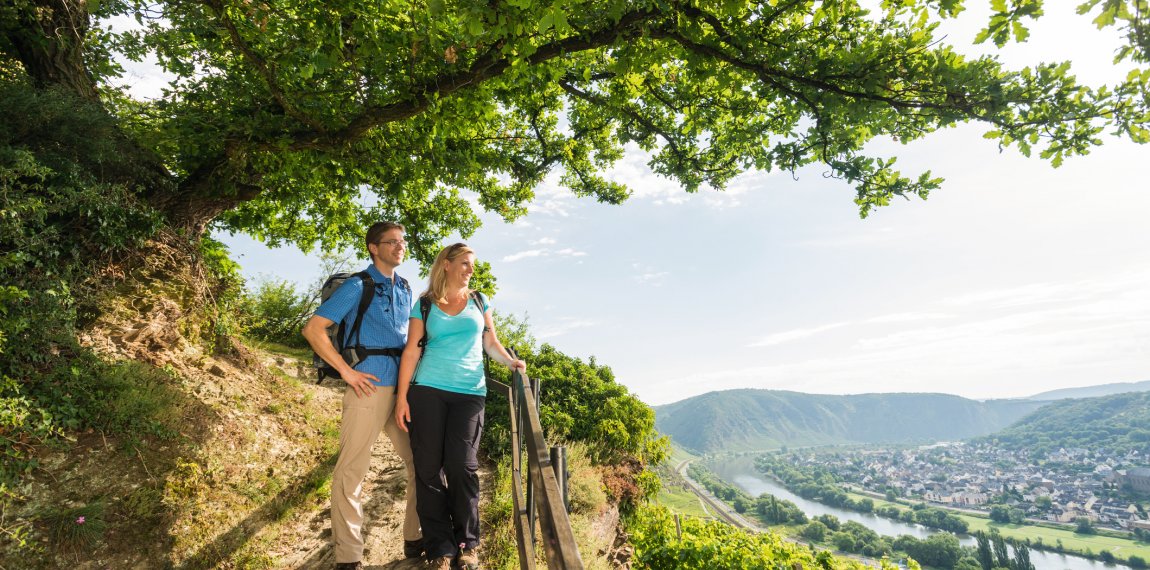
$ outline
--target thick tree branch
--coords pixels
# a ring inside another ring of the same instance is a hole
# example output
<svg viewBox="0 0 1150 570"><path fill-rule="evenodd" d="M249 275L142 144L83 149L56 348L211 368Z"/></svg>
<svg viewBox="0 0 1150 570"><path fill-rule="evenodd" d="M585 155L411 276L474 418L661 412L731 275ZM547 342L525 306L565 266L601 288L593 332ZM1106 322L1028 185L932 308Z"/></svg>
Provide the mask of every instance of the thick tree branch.
<svg viewBox="0 0 1150 570"><path fill-rule="evenodd" d="M408 119L425 111L435 99L446 97L466 89L475 87L504 73L513 64L498 47L494 47L480 57L466 71L443 74L430 79L413 88L409 99L388 104L369 106L340 129L326 133L313 130L288 134L287 150L322 150L338 148L362 137L373 128L389 123ZM564 38L539 47L536 52L527 58L527 64L537 65L566 55L603 47L641 32L641 25L663 15L655 10L639 10L624 15L615 25L592 33ZM284 148L267 142L267 150Z"/></svg>
<svg viewBox="0 0 1150 570"><path fill-rule="evenodd" d="M220 0L207 0L203 4L214 12L220 22L228 32L233 44L255 69L267 86L270 93L287 115L299 121L314 130L321 133L326 131L325 127L320 122L309 116L294 105L285 94L276 79L274 71L265 59L255 52L251 46L243 39L231 18L226 14L226 9Z"/></svg>

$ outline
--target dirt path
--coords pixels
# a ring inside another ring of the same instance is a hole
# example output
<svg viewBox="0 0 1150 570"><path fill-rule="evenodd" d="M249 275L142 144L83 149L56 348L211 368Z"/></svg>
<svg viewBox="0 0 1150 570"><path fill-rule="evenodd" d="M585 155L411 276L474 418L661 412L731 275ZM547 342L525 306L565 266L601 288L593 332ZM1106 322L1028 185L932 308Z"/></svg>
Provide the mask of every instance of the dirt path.
<svg viewBox="0 0 1150 570"><path fill-rule="evenodd" d="M404 515L404 489L406 484L401 460L393 453L391 445L384 435L375 445L370 469L364 483L365 512L364 534L365 538L364 567L370 569L412 569L421 567L418 559L404 559L403 552L402 524ZM331 537L330 507L311 512L304 527L296 526L297 535L291 539L285 536L280 543L283 551L272 553L286 568L313 569L331 569L335 563Z"/></svg>
<svg viewBox="0 0 1150 570"><path fill-rule="evenodd" d="M421 567L420 559L404 559L402 528L404 517L406 480L401 459L395 454L391 443L386 435L381 433L374 446L368 473L363 482L364 514L363 532L365 543L363 563L365 568L398 570ZM285 568L329 570L335 566L334 550L331 540L331 519L329 493L324 493L324 500L320 508L299 514L283 524L276 550L269 553ZM331 400L325 405L338 412L343 392L340 380L328 380L318 391ZM293 362L280 361L283 370L291 372L310 373L310 369Z"/></svg>

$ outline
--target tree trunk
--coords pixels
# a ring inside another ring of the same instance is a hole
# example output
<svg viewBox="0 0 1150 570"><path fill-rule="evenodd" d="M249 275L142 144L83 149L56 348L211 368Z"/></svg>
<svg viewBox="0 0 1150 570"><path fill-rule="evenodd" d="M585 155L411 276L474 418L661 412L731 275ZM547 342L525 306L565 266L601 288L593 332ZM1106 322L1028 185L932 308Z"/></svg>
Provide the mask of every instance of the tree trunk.
<svg viewBox="0 0 1150 570"><path fill-rule="evenodd" d="M21 12L14 28L5 31L19 59L37 87L63 86L88 101L99 102L94 80L84 64L83 55L89 29L89 17L86 0L34 0L31 6Z"/></svg>
<svg viewBox="0 0 1150 570"><path fill-rule="evenodd" d="M144 148L118 129L110 135L122 159L117 166L101 172L101 180L141 189L140 199L163 214L171 228L195 235L202 234L211 220L242 202L257 197L259 190L255 186L234 183L237 177L226 156L205 164L180 181L176 179L154 151ZM84 51L90 26L87 0L32 0L13 22L0 22L0 30L6 37L13 56L19 60L37 89L63 89L79 98L76 104L97 106L102 113L107 113L100 100L96 84L84 61Z"/></svg>
<svg viewBox="0 0 1150 570"><path fill-rule="evenodd" d="M257 186L235 182L238 177L228 163L225 157L195 170L182 180L173 188L156 188L145 197L149 204L164 214L171 227L198 235L203 233L210 222L221 214L259 195L260 190Z"/></svg>

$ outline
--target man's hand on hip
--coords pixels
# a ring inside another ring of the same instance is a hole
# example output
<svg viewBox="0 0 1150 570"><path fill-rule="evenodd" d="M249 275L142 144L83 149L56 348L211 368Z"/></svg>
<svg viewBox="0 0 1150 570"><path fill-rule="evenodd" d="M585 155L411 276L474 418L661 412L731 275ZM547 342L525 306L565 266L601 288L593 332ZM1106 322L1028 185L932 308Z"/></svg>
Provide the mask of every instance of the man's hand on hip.
<svg viewBox="0 0 1150 570"><path fill-rule="evenodd" d="M353 389L359 398L372 395L378 387L370 381L374 380L378 381L377 377L371 374L360 372L353 369L349 373L340 374L346 383Z"/></svg>

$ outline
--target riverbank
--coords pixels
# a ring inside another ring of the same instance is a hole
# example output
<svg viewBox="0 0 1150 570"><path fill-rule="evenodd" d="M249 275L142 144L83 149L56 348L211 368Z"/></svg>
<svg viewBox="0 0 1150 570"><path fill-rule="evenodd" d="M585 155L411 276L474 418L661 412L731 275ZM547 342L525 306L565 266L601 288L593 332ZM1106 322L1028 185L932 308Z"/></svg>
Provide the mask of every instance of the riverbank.
<svg viewBox="0 0 1150 570"><path fill-rule="evenodd" d="M675 509L674 504L686 504L690 510L695 506L683 494L691 494L707 515L699 518L722 521L746 532L761 533L771 533L786 541L800 545L815 551L825 551L837 558L852 560L872 568L883 568L882 560L836 549L823 544L812 543L798 536L799 529L793 525L762 525L734 511L732 506L712 494L689 475L688 469L691 462L701 460L684 452L678 455L672 454L673 469L661 468L660 475L663 479L664 486L659 495L659 503L671 509L678 514L693 516L689 513Z"/></svg>
<svg viewBox="0 0 1150 570"><path fill-rule="evenodd" d="M1102 569L1106 567L1098 558L1103 550L1114 556L1116 562L1126 563L1132 556L1145 560L1150 559L1150 545L1132 540L1100 535L1080 535L1072 531L1032 525L1018 525L997 523L984 516L977 516L967 512L931 504L932 508L944 509L967 522L970 532L995 530L1007 538L1030 542L1033 556L1046 558L1050 564L1046 567L1062 570L1066 568L1079 569ZM904 523L886 518L828 506L801 498L789 491L780 483L755 469L753 455L710 458L708 465L718 476L756 495L762 492L776 494L765 486L775 487L805 505L804 511L813 508L818 512L829 512L865 525L884 535L893 536L900 534L923 535ZM876 511L884 505L903 509L909 508L906 503L895 503L869 495L856 494L855 498L864 497L874 501ZM969 538L963 543L969 546L974 541ZM759 484L752 484L751 479L759 480ZM1061 551L1055 549L1061 543Z"/></svg>
<svg viewBox="0 0 1150 570"><path fill-rule="evenodd" d="M853 498L870 498L877 509L885 505L897 508L908 508L917 503L946 510L965 521L968 525L970 535L979 531L989 532L996 531L1004 537L1022 541L1029 541L1031 548L1052 552L1078 555L1094 559L1100 552L1109 551L1117 558L1128 560L1130 556L1137 556L1150 561L1150 546L1138 541L1105 534L1080 534L1063 525L1001 523L993 521L984 513L967 509L956 509L937 504L918 501L889 501L873 493L861 493L853 488L846 493ZM786 486L776 478L772 478L781 485ZM1062 545L1061 549L1057 548L1058 543Z"/></svg>

